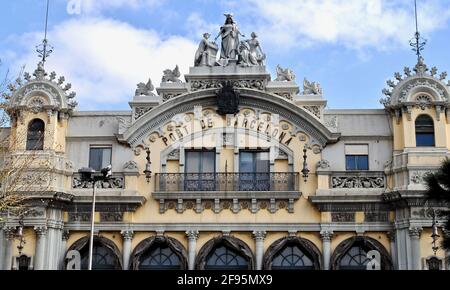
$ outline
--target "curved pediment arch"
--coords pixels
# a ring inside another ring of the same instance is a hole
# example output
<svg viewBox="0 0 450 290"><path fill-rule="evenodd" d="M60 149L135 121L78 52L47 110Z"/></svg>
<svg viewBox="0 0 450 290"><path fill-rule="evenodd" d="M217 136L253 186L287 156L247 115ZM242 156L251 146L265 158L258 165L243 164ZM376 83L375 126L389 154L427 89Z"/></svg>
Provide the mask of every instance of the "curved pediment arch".
<svg viewBox="0 0 450 290"><path fill-rule="evenodd" d="M268 112L279 115L281 119L285 120L293 125L295 132L303 132L310 136L311 142L323 147L330 143L336 143L340 134L331 132L327 127L302 108L276 95L269 93L251 89L239 89L240 93L240 108L252 108L261 112ZM157 132L161 132L161 128L176 116L183 113L193 112L196 107L212 108L216 107L216 89L209 89L200 91L184 94L170 100L157 107L157 109L151 110L140 118L123 133L118 135L119 141L127 143L134 148L147 144L146 137Z"/></svg>

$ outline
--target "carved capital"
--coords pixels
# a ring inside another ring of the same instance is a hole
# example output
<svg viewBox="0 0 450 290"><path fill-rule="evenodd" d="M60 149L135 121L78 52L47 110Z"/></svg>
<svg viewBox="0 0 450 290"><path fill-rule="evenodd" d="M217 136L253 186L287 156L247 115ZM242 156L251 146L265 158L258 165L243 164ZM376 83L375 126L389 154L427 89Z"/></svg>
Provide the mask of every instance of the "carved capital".
<svg viewBox="0 0 450 290"><path fill-rule="evenodd" d="M45 237L47 233L47 227L45 226L36 226L35 225L34 230L38 239L41 238Z"/></svg>
<svg viewBox="0 0 450 290"><path fill-rule="evenodd" d="M132 230L124 230L120 232L122 233L121 234L124 240L127 241L131 241L133 237L134 233Z"/></svg>
<svg viewBox="0 0 450 290"><path fill-rule="evenodd" d="M267 234L266 231L253 231L252 236L253 234L253 239L258 242L259 241L264 241L266 237Z"/></svg>
<svg viewBox="0 0 450 290"><path fill-rule="evenodd" d="M189 230L187 231L186 232L186 236L187 236L189 241L197 241L199 234L200 233L196 230Z"/></svg>
<svg viewBox="0 0 450 290"><path fill-rule="evenodd" d="M422 227L412 227L410 228L409 229L409 234L411 238L414 238L419 239L422 231L423 230Z"/></svg>
<svg viewBox="0 0 450 290"><path fill-rule="evenodd" d="M10 241L14 239L16 235L16 228L14 227L5 227L3 230L4 234L6 239Z"/></svg>
<svg viewBox="0 0 450 290"><path fill-rule="evenodd" d="M320 236L322 240L323 241L325 242L326 241L330 242L332 238L334 233L333 232L333 231L324 230L320 232Z"/></svg>

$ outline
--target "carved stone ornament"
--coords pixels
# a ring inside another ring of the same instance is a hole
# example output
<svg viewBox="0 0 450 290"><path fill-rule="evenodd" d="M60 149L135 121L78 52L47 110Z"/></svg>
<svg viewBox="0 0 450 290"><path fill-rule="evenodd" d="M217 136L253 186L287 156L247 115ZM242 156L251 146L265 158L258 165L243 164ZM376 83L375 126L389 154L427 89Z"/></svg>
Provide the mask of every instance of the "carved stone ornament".
<svg viewBox="0 0 450 290"><path fill-rule="evenodd" d="M151 107L136 107L135 110L134 119L136 120L140 118L146 113L151 110Z"/></svg>
<svg viewBox="0 0 450 290"><path fill-rule="evenodd" d="M131 172L139 171L137 163L134 161L129 161L125 163L123 167L124 171L130 171L128 172L132 171Z"/></svg>
<svg viewBox="0 0 450 290"><path fill-rule="evenodd" d="M296 77L292 70L288 68L284 69L279 65L278 64L276 68L277 78L276 77L275 81L295 81Z"/></svg>
<svg viewBox="0 0 450 290"><path fill-rule="evenodd" d="M217 103L218 109L217 111L220 115L235 114L239 112L240 92L234 88L231 82L229 81L223 83L222 89L216 91Z"/></svg>
<svg viewBox="0 0 450 290"><path fill-rule="evenodd" d="M153 94L154 87L150 78L147 83L141 83L137 84L137 88L135 92L135 96L155 96L154 92Z"/></svg>
<svg viewBox="0 0 450 290"><path fill-rule="evenodd" d="M303 84L303 95L322 95L323 93L323 91L320 84L316 82L309 82L305 77Z"/></svg>
<svg viewBox="0 0 450 290"><path fill-rule="evenodd" d="M355 213L353 212L332 212L331 214L332 222L354 222L355 220Z"/></svg>
<svg viewBox="0 0 450 290"><path fill-rule="evenodd" d="M175 68L174 70L167 69L163 71L163 75L162 80L163 83L171 82L176 83L181 83L181 81L179 78L181 75L178 64Z"/></svg>
<svg viewBox="0 0 450 290"><path fill-rule="evenodd" d="M330 162L327 160L320 160L317 164L317 166L316 164L317 169L324 170L326 170L330 168Z"/></svg>
<svg viewBox="0 0 450 290"><path fill-rule="evenodd" d="M76 94L73 92L67 92L71 89L72 85L68 83L64 85L65 78L61 77L58 82L55 81L56 77L56 73L52 72L48 78L42 62L40 62L32 77L30 73L24 73L24 81L20 78L6 88L10 91L4 94L5 99L10 100L8 103L8 110L12 112L17 111L21 111L25 107L36 113L45 110L51 110L63 113L69 113L73 111L77 105L77 103L74 99Z"/></svg>
<svg viewBox="0 0 450 290"><path fill-rule="evenodd" d="M420 184L425 182L425 177L433 173L431 171L419 172L421 171L416 171L411 173L411 177L410 179L412 183L416 184Z"/></svg>
<svg viewBox="0 0 450 290"><path fill-rule="evenodd" d="M393 110L398 109L398 104L407 103L404 105L410 105L410 103L416 103L420 108L424 109L426 106L431 105L435 102L448 102L449 100L450 90L445 82L448 73L444 72L437 76L437 68L433 67L430 72L427 66L424 62L423 58L420 58L413 71L407 67L404 70L404 77L399 73L395 73L395 80L387 80L387 87L382 92L386 97L381 99L380 102L387 108ZM413 94L420 91L425 92L429 92L434 96L420 95L415 99L411 99Z"/></svg>
<svg viewBox="0 0 450 290"><path fill-rule="evenodd" d="M319 106L303 106L304 110L305 109L316 117L316 118L321 119L321 107Z"/></svg>
<svg viewBox="0 0 450 290"><path fill-rule="evenodd" d="M325 115L324 118L324 125L328 128L333 130L333 131L338 129L338 117L335 115Z"/></svg>
<svg viewBox="0 0 450 290"><path fill-rule="evenodd" d="M100 215L100 220L103 222L119 222L123 221L123 212L101 212Z"/></svg>
<svg viewBox="0 0 450 290"><path fill-rule="evenodd" d="M354 176L352 177L332 177L332 188L369 188L367 189L374 188L384 188L385 186L385 182L384 177L366 177Z"/></svg>
<svg viewBox="0 0 450 290"><path fill-rule="evenodd" d="M109 179L104 181L98 182L96 182L96 188L103 189L124 189L124 177L112 177ZM75 189L92 189L93 187L93 182L91 181L83 181L80 176L75 175L72 180L72 188Z"/></svg>

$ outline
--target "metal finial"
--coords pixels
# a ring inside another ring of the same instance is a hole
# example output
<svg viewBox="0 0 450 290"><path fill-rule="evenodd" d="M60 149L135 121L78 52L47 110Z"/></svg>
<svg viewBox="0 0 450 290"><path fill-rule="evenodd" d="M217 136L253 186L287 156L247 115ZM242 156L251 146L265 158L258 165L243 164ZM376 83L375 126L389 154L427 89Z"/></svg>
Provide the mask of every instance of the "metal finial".
<svg viewBox="0 0 450 290"><path fill-rule="evenodd" d="M420 62L421 57L422 59L421 53L424 49L425 46L427 42L427 40L421 37L419 30L418 19L417 4L417 0L414 0L415 10L415 19L416 29L415 36L414 38L410 40L410 46L413 47L413 52L414 50L417 56L418 62Z"/></svg>
<svg viewBox="0 0 450 290"><path fill-rule="evenodd" d="M43 65L45 64L46 60L50 55L53 51L54 48L50 45L49 44L47 38L48 24L49 8L50 0L47 0L46 16L45 23L45 31L44 38L41 45L36 46L36 51L41 59Z"/></svg>

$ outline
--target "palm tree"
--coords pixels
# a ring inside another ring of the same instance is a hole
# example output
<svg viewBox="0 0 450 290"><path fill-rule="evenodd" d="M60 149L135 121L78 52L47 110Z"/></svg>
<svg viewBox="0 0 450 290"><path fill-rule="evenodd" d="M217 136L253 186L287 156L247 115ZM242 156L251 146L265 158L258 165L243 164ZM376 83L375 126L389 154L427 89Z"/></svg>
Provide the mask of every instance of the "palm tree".
<svg viewBox="0 0 450 290"><path fill-rule="evenodd" d="M430 174L426 176L425 181L427 189L426 195L430 201L431 200L439 202L443 204L448 208L450 204L450 159L446 158L443 162L440 168L436 173ZM446 220L444 230L446 233L450 233L450 210L440 212L440 216ZM444 238L442 245L445 250L450 250L450 235L445 233Z"/></svg>

